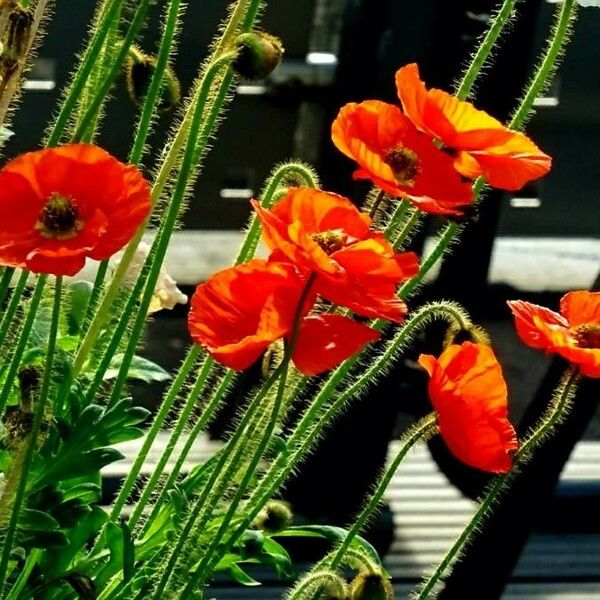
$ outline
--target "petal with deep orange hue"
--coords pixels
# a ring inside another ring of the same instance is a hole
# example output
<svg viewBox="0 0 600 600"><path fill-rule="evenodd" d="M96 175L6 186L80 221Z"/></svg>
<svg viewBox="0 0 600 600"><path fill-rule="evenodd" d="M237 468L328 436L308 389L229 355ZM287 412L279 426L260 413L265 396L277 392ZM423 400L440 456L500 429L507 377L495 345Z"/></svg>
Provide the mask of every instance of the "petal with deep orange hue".
<svg viewBox="0 0 600 600"><path fill-rule="evenodd" d="M469 178L484 176L489 184L500 189L517 190L528 182L543 176L551 169L551 158L544 153L524 134L510 130L497 120L483 111L477 109L469 102L463 101L439 89L427 89L420 78L417 64L408 64L396 72L396 84L399 98L405 114L419 130L439 139L444 146L460 152L454 165L460 173Z"/></svg>
<svg viewBox="0 0 600 600"><path fill-rule="evenodd" d="M5 165L0 171L0 264L25 268L37 273L51 273L57 275L74 275L82 268L87 257L99 260L107 259L131 239L150 211L151 205L149 186L135 166L123 164L99 147L87 144L72 144L23 154ZM47 201L54 196L61 196L72 201L77 210L77 217L80 227L72 236L63 238L43 236L36 227Z"/></svg>
<svg viewBox="0 0 600 600"><path fill-rule="evenodd" d="M375 185L392 195L404 197L423 211L438 214L461 214L461 207L472 202L472 191L470 183L463 181L453 166L453 157L435 147L430 136L419 132L397 106L374 100L369 100L359 104L351 103L342 107L332 126L332 141L347 156L356 161L359 166L353 176L358 179L370 179ZM416 174L411 184L401 183L389 163L389 153L396 149L409 150L417 158Z"/></svg>
<svg viewBox="0 0 600 600"><path fill-rule="evenodd" d="M431 376L428 387L430 399L437 414L440 433L453 454L466 464L485 471L503 473L509 471L512 464L512 454L518 446L515 432L508 419L507 402L507 391L501 368L491 349L487 346L466 342L462 344L449 346L437 359L430 355L420 355L419 362Z"/></svg>
<svg viewBox="0 0 600 600"><path fill-rule="evenodd" d="M417 274L419 269L417 256L413 253L396 254L392 245L381 233L370 231L371 219L360 211L347 199L335 194L308 188L291 188L283 199L270 209L266 209L253 202L254 208L263 228L263 237L268 247L272 249L271 262L289 261L306 274L312 273L315 277L314 290L330 301L349 308L362 315L385 318L400 322L406 312L406 306L396 298L396 289L399 283Z"/></svg>
<svg viewBox="0 0 600 600"><path fill-rule="evenodd" d="M361 350L367 344L378 339L380 334L367 326L356 322L344 316L331 314L322 314L305 317L300 328L298 339L292 356L295 366L306 375L315 375L334 368Z"/></svg>
<svg viewBox="0 0 600 600"><path fill-rule="evenodd" d="M226 269L216 273L204 284L199 285L191 301L191 308L188 318L188 329L194 342L204 347L216 360L235 370L245 369L258 359L270 344L290 333L303 284L292 265L280 263L267 263L263 260L255 259L243 265Z"/></svg>
<svg viewBox="0 0 600 600"><path fill-rule="evenodd" d="M559 314L540 306L521 301L507 302L514 315L517 332L524 343L534 348L558 354L579 368L583 375L596 378L600 376L600 292L592 292L581 290L568 293L561 298Z"/></svg>

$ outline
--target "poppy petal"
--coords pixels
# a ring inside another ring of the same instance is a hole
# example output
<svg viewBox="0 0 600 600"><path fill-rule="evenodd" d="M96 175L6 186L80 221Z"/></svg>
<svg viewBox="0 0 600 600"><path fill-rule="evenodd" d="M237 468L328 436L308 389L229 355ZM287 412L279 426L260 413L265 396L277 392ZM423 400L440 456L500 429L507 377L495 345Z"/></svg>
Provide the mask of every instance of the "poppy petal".
<svg viewBox="0 0 600 600"><path fill-rule="evenodd" d="M559 314L544 307L529 303L524 301L516 300L507 303L515 319L515 325L518 335L525 344L533 348L547 350L552 347L551 335L551 331L567 333L569 325L565 318Z"/></svg>
<svg viewBox="0 0 600 600"><path fill-rule="evenodd" d="M566 319L571 327L576 327L580 325L600 325L600 292L591 292L584 290L580 290L567 293L561 300L560 305L560 312Z"/></svg>
<svg viewBox="0 0 600 600"><path fill-rule="evenodd" d="M419 362L431 376L428 387L430 399L437 414L440 433L453 454L467 465L486 471L500 473L508 472L512 464L512 453L518 446L515 432L507 417L507 390L500 366L491 349L487 346L465 342L464 344L449 346L437 359L430 355L420 355Z"/></svg>
<svg viewBox="0 0 600 600"><path fill-rule="evenodd" d="M293 355L293 361L298 370L307 375L312 376L334 368L361 350L367 344L380 338L379 333L365 325L356 322L344 316L332 314L323 314L305 317L302 322Z"/></svg>

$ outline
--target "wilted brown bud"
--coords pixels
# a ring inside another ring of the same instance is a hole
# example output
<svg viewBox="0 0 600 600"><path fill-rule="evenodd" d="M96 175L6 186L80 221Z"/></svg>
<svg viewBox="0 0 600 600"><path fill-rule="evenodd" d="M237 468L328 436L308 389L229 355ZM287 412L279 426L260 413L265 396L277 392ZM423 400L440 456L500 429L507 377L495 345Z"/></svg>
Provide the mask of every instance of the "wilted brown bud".
<svg viewBox="0 0 600 600"><path fill-rule="evenodd" d="M8 15L8 21L6 37L4 41L4 45L2 58L6 62L17 61L26 55L30 43L31 29L33 22L33 12L23 9L16 5Z"/></svg>

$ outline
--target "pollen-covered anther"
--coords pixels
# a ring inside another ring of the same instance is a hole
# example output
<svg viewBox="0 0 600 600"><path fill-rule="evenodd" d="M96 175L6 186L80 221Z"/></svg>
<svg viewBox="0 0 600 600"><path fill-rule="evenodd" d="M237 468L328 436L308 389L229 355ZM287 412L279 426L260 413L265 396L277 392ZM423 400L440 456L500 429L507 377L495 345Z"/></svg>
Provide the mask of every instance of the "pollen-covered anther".
<svg viewBox="0 0 600 600"><path fill-rule="evenodd" d="M326 254L330 255L344 247L347 243L347 238L346 234L338 230L330 230L326 231L311 234L311 239L317 243Z"/></svg>
<svg viewBox="0 0 600 600"><path fill-rule="evenodd" d="M389 165L393 172L395 179L402 185L410 187L414 186L415 182L421 171L419 158L416 153L408 148L402 146L398 146L388 151L385 156L384 161Z"/></svg>
<svg viewBox="0 0 600 600"><path fill-rule="evenodd" d="M55 238L61 240L74 238L83 227L84 223L79 218L79 212L75 203L72 198L53 193L40 213L38 220L35 225L35 229L45 238Z"/></svg>
<svg viewBox="0 0 600 600"><path fill-rule="evenodd" d="M600 324L584 324L575 328L574 332L577 343L580 348L595 349L600 349Z"/></svg>

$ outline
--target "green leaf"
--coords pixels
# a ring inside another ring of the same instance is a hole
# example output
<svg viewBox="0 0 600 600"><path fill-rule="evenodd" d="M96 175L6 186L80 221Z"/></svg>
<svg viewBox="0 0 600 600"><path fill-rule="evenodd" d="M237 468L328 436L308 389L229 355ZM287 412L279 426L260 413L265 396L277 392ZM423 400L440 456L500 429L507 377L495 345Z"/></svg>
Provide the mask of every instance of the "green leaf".
<svg viewBox="0 0 600 600"><path fill-rule="evenodd" d="M124 561L125 547L123 529L114 523L109 521L106 525L103 534L104 542L100 545L107 547L110 553L109 560L102 569L96 578L95 582L98 588L102 589L108 580L117 572L123 569Z"/></svg>
<svg viewBox="0 0 600 600"><path fill-rule="evenodd" d="M239 565L235 564L230 567L229 572L231 576L234 580L242 585L250 587L251 586L260 586L261 584L249 575L239 566Z"/></svg>
<svg viewBox="0 0 600 600"><path fill-rule="evenodd" d="M20 512L19 519L19 527L24 530L47 531L51 531L60 529L60 526L57 520L47 513L39 510L29 509L24 509Z"/></svg>
<svg viewBox="0 0 600 600"><path fill-rule="evenodd" d="M101 499L101 488L97 484L91 483L83 483L75 486L64 492L64 500L67 501L77 499L83 503L90 504L97 502Z"/></svg>
<svg viewBox="0 0 600 600"><path fill-rule="evenodd" d="M61 531L33 531L27 530L21 538L19 542L22 546L30 548L60 548L68 546L68 539L65 533Z"/></svg>
<svg viewBox="0 0 600 600"><path fill-rule="evenodd" d="M160 366L149 360L139 356L134 356L128 374L128 378L133 379L141 380L147 383L165 381L171 378L170 374ZM104 376L104 380L109 380L117 377L124 355L122 352L114 356Z"/></svg>

